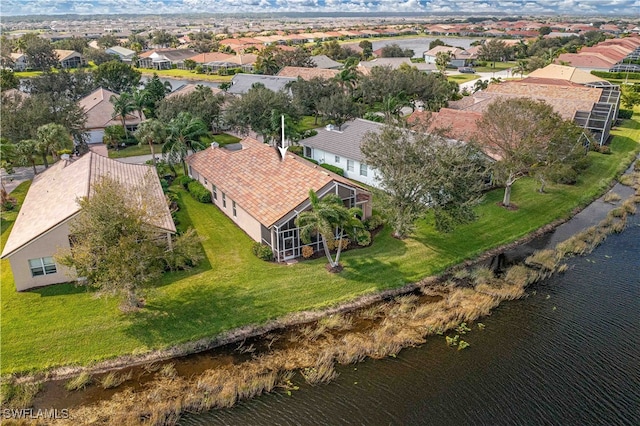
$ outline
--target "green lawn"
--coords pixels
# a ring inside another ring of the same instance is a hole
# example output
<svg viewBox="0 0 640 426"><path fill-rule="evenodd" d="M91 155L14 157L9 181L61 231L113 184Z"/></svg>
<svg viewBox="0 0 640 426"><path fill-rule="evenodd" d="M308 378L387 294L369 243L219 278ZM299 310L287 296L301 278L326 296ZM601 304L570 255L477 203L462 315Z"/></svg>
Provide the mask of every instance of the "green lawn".
<svg viewBox="0 0 640 426"><path fill-rule="evenodd" d="M147 144L141 144L137 145L131 145L124 148L118 149L120 150L110 149L108 150L109 158L122 158L134 156L148 155L151 154L151 147ZM156 156L161 155L163 144L154 144L154 151Z"/></svg>
<svg viewBox="0 0 640 426"><path fill-rule="evenodd" d="M447 78L450 81L457 82L455 83L461 84L470 81L475 80L481 78L477 75L473 74L459 74L455 75L448 75Z"/></svg>
<svg viewBox="0 0 640 426"><path fill-rule="evenodd" d="M21 293L16 293L8 261L1 261L1 323L2 373L31 371L69 364L85 364L129 353L139 353L209 336L247 324L258 324L296 311L321 308L349 300L360 295L400 286L440 272L447 267L477 255L488 249L523 236L549 222L568 215L576 206L586 204L607 186L611 178L624 169L639 149L640 117L636 115L636 121L628 121L613 133L617 135L612 144L613 155L590 153L594 161L576 186L551 186L546 194L537 194L535 181L524 179L515 183L511 200L520 207L518 211L507 211L497 206L502 196L502 190L490 192L478 210L479 220L448 234L436 233L429 218L419 222L415 237L402 241L392 238L388 229L380 233L371 247L345 252L343 258L344 272L330 275L324 268L325 260L304 261L290 267L259 261L251 252L251 239L213 205L196 203L187 193L180 192L179 226L193 225L206 240L202 243L207 258L199 267L190 271L168 274L148 293L146 309L131 315L120 314L115 299L96 299L92 292L67 284ZM16 213L3 215L1 243L6 241ZM24 197L28 184L22 184L13 195Z"/></svg>
<svg viewBox="0 0 640 426"><path fill-rule="evenodd" d="M189 70L174 69L166 70L153 70L142 68L135 68L144 75L151 76L156 73L160 77L193 80L213 81L220 82L230 81L233 77L232 75L228 76L222 76L215 74L198 74Z"/></svg>
<svg viewBox="0 0 640 426"><path fill-rule="evenodd" d="M483 67L473 67L478 72L496 72L505 70L517 66L517 62L510 61L508 62L496 62L494 68L492 63L488 61L487 66Z"/></svg>

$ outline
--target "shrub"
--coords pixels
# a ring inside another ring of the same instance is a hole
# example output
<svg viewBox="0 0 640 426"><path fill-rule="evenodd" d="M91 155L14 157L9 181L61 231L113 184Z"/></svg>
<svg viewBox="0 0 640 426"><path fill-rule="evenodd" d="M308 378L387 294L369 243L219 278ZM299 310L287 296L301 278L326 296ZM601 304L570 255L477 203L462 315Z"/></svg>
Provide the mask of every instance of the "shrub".
<svg viewBox="0 0 640 426"><path fill-rule="evenodd" d="M297 155L302 156L303 154L303 147L298 145L294 145L289 147L289 152L293 153Z"/></svg>
<svg viewBox="0 0 640 426"><path fill-rule="evenodd" d="M193 198L202 203L211 203L211 194L208 189L203 186L199 181L192 180L192 181L188 183L188 189L189 193L193 196Z"/></svg>
<svg viewBox="0 0 640 426"><path fill-rule="evenodd" d="M308 161L317 165L318 163L319 165L318 161L315 160L307 157L302 157L304 158Z"/></svg>
<svg viewBox="0 0 640 426"><path fill-rule="evenodd" d="M487 62L485 61L475 61L474 65L477 67L485 67L487 66Z"/></svg>
<svg viewBox="0 0 640 426"><path fill-rule="evenodd" d="M273 258L273 251L268 245L257 242L254 242L252 249L254 255L262 260L267 261L271 261Z"/></svg>
<svg viewBox="0 0 640 426"><path fill-rule="evenodd" d="M303 258L307 259L311 257L314 253L314 249L310 246L303 246L302 249L302 254Z"/></svg>
<svg viewBox="0 0 640 426"><path fill-rule="evenodd" d="M602 154L607 154L605 155L611 154L611 152L610 147L606 145L601 145L603 146L599 146L598 151L599 152Z"/></svg>
<svg viewBox="0 0 640 426"><path fill-rule="evenodd" d="M91 384L92 380L91 376L87 372L83 372L75 378L68 380L65 385L65 389L69 391L74 391L78 390L83 389L90 384Z"/></svg>
<svg viewBox="0 0 640 426"><path fill-rule="evenodd" d="M344 238L336 242L336 247L337 249L340 245L342 250L346 250L349 246L351 242L348 238Z"/></svg>
<svg viewBox="0 0 640 426"><path fill-rule="evenodd" d="M321 168L322 167L330 171L339 175L340 176L344 176L344 171L342 168L335 166L327 164L321 164Z"/></svg>
<svg viewBox="0 0 640 426"><path fill-rule="evenodd" d="M562 165L556 169L551 172L549 177L552 182L557 183L568 185L572 185L576 183L578 178L578 174L576 170L572 167L568 165Z"/></svg>
<svg viewBox="0 0 640 426"><path fill-rule="evenodd" d="M631 119L633 115L633 110L621 109L620 109L618 114L618 118L623 119Z"/></svg>
<svg viewBox="0 0 640 426"><path fill-rule="evenodd" d="M360 246L368 246L371 242L371 234L368 230L363 232L359 232L356 237L357 243Z"/></svg>
<svg viewBox="0 0 640 426"><path fill-rule="evenodd" d="M377 215L373 215L367 219L363 222L367 230L371 231L376 229L383 225L384 221L381 216Z"/></svg>
<svg viewBox="0 0 640 426"><path fill-rule="evenodd" d="M627 78L635 80L640 80L640 72L615 72L595 71L591 71L591 74L605 79L616 79L621 80Z"/></svg>
<svg viewBox="0 0 640 426"><path fill-rule="evenodd" d="M188 176L181 176L176 179L179 184L186 190L188 189L188 186L190 182L194 181L194 179L193 179Z"/></svg>

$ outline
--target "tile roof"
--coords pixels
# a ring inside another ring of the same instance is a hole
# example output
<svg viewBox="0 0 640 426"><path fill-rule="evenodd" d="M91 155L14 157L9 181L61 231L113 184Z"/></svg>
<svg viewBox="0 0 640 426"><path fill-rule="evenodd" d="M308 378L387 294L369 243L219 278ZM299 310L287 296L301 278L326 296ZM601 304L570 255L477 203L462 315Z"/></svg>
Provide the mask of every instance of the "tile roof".
<svg viewBox="0 0 640 426"><path fill-rule="evenodd" d="M197 84L187 83L189 84L184 84L180 86L176 89L167 95L166 95L165 99L169 99L174 97L179 96L187 95L195 91L199 85ZM204 86L210 89L214 95L223 92L220 88Z"/></svg>
<svg viewBox="0 0 640 426"><path fill-rule="evenodd" d="M360 150L360 146L365 135L369 132L379 133L383 129L383 124L358 118L342 125L340 132L334 127L331 131L326 127L316 129L317 134L309 138L299 141L299 144L315 148L321 149L332 154L338 155L342 157L359 161L363 161L364 157Z"/></svg>
<svg viewBox="0 0 640 426"><path fill-rule="evenodd" d="M235 55L219 52L207 52L205 53L201 53L191 57L187 58L201 64L211 62L226 61Z"/></svg>
<svg viewBox="0 0 640 426"><path fill-rule="evenodd" d="M68 50L54 49L54 52L58 60L58 61L62 61L74 55L74 54L81 55L81 54L77 52L72 50Z"/></svg>
<svg viewBox="0 0 640 426"><path fill-rule="evenodd" d="M595 53L589 54L582 54L564 53L559 55L556 61L561 62L568 63L575 67L586 68L597 68L608 69L617 62Z"/></svg>
<svg viewBox="0 0 640 426"><path fill-rule="evenodd" d="M85 125L85 129L99 129L114 125L121 125L121 121L119 117L113 118L114 108L112 103L110 102L111 96L119 96L113 92L102 88L99 88L78 102L80 106L87 112L87 119ZM142 121L137 112L133 112L125 117L126 124L131 125L138 124Z"/></svg>
<svg viewBox="0 0 640 426"><path fill-rule="evenodd" d="M556 79L574 82L575 83L583 84L600 81L607 81L603 79L581 70L574 67L559 65L555 64L551 64L543 68L538 69L530 73L528 77Z"/></svg>
<svg viewBox="0 0 640 426"><path fill-rule="evenodd" d="M73 161L61 160L34 178L33 182L27 194L1 256L7 256L26 245L31 241L70 218L81 210L76 200L90 195L92 186L103 176L109 176L123 186L123 192L140 203L150 200L157 200L162 212L152 220L153 224L166 231L176 232L155 168L151 166L124 163L90 152ZM149 179L151 189L141 186L145 179ZM143 195L142 190L146 191Z"/></svg>
<svg viewBox="0 0 640 426"><path fill-rule="evenodd" d="M291 77L296 78L300 77L304 80L309 80L315 77L317 77L328 80L336 76L340 72L339 70L316 68L302 67L297 67L287 66L280 70L280 71L277 75L281 77Z"/></svg>
<svg viewBox="0 0 640 426"><path fill-rule="evenodd" d="M328 69L338 69L343 67L342 63L335 61L325 55L316 55L311 57L311 59L315 64L317 68Z"/></svg>
<svg viewBox="0 0 640 426"><path fill-rule="evenodd" d="M350 181L330 172L291 153L287 153L285 159L281 161L280 156L276 149L251 138L245 138L240 143L243 149L236 151L230 151L223 148L209 148L192 154L186 161L196 171L217 187L218 192L223 192L249 214L266 227L271 226L306 200L310 189L317 191L333 181L338 181L353 187L359 187Z"/></svg>
<svg viewBox="0 0 640 426"><path fill-rule="evenodd" d="M261 83L267 88L275 92L285 89L285 86L292 81L296 81L296 78L272 76L268 75L246 74L237 74L233 77L231 86L227 92L231 94L244 94L248 92L255 83Z"/></svg>

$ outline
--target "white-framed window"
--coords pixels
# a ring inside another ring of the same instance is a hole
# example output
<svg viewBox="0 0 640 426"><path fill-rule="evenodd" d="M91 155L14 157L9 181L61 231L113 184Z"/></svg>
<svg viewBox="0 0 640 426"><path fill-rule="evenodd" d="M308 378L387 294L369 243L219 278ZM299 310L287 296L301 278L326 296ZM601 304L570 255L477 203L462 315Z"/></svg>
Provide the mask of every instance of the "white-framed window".
<svg viewBox="0 0 640 426"><path fill-rule="evenodd" d="M341 160L339 156L336 155L335 158L335 163L340 163L340 159Z"/></svg>
<svg viewBox="0 0 640 426"><path fill-rule="evenodd" d="M363 163L360 163L360 175L366 177L368 172L367 167L367 165Z"/></svg>
<svg viewBox="0 0 640 426"><path fill-rule="evenodd" d="M216 185L212 185L212 195L214 200L217 200L217 189Z"/></svg>
<svg viewBox="0 0 640 426"><path fill-rule="evenodd" d="M347 160L347 171L354 171L354 164L353 160Z"/></svg>
<svg viewBox="0 0 640 426"><path fill-rule="evenodd" d="M226 208L226 195L223 191L222 193L222 200L223 208Z"/></svg>
<svg viewBox="0 0 640 426"><path fill-rule="evenodd" d="M305 146L304 149L304 156L308 158L312 158L312 149L309 147Z"/></svg>
<svg viewBox="0 0 640 426"><path fill-rule="evenodd" d="M234 201L232 201L232 206L233 216L236 217L237 217L236 204L236 202Z"/></svg>
<svg viewBox="0 0 640 426"><path fill-rule="evenodd" d="M57 269L52 257L45 257L41 258L32 259L28 260L31 272L33 277L57 273Z"/></svg>

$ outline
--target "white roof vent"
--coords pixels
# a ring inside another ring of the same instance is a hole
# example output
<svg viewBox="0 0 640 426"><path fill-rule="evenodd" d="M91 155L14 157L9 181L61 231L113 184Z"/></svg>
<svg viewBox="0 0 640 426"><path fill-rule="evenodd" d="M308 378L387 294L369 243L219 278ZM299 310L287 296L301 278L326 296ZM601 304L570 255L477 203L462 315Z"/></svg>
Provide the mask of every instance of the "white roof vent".
<svg viewBox="0 0 640 426"><path fill-rule="evenodd" d="M219 144L216 142L212 142L211 144L211 148L214 149L219 147Z"/></svg>
<svg viewBox="0 0 640 426"><path fill-rule="evenodd" d="M332 131L334 130L334 126L333 124L330 124L326 125L325 129L328 131Z"/></svg>

